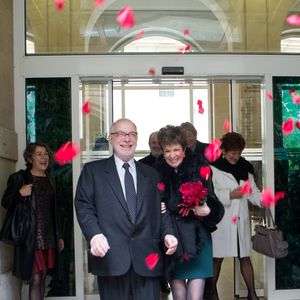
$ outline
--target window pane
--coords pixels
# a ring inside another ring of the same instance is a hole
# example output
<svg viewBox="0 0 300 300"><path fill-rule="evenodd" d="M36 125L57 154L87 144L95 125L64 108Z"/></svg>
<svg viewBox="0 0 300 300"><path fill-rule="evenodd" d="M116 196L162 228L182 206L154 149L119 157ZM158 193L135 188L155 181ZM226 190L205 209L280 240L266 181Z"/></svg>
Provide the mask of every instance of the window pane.
<svg viewBox="0 0 300 300"><path fill-rule="evenodd" d="M68 78L49 78L35 79L31 78L26 80L26 123L27 143L38 141L46 142L50 149L54 152L58 150L61 145L71 140L71 80ZM56 192L58 211L58 219L60 223L61 234L64 240L64 249L61 253L61 260L62 280L60 280L50 277L46 292L46 296L75 296L75 290L74 244L73 223L73 195L72 188L73 184L72 171L72 164L67 164L63 166L55 164L51 172L55 179L56 185Z"/></svg>
<svg viewBox="0 0 300 300"><path fill-rule="evenodd" d="M290 15L300 12L299 1L262 1L256 0L248 1L232 0L216 1L192 0L188 1L172 0L163 1L129 0L125 3L133 9L137 25L129 29L122 28L116 21L116 16L125 4L122 0L108 1L96 8L94 0L65 0L64 9L56 10L54 1L44 1L26 0L26 38L27 54L50 54L67 53L71 54L92 53L111 53L134 52L146 53L161 52L181 52L186 46L187 52L217 52L221 53L234 52L259 53L282 52L300 52L298 45L292 45L286 40L300 37L296 26L287 24L285 19Z"/></svg>
<svg viewBox="0 0 300 300"><path fill-rule="evenodd" d="M261 116L261 84L259 83L249 82L245 83L241 82L242 83L237 82L236 89L237 87L237 131L242 134L246 141L247 148L262 148L261 127L261 118L257 116Z"/></svg>
<svg viewBox="0 0 300 300"><path fill-rule="evenodd" d="M283 232L289 244L289 255L284 258L276 260L276 272L275 277L276 281L276 289L300 289L300 278L299 274L300 266L299 262L300 250L300 224L299 220L300 210L300 192L299 185L300 179L299 175L300 157L300 133L296 126L294 131L287 135L283 135L282 130L282 123L288 118L293 118L294 122L299 119L299 109L292 99L292 95L300 94L300 77L290 78L292 77L273 77L274 117L274 149L275 159L274 163L275 169L275 191L285 191L285 199L277 203L275 210L276 224Z"/></svg>

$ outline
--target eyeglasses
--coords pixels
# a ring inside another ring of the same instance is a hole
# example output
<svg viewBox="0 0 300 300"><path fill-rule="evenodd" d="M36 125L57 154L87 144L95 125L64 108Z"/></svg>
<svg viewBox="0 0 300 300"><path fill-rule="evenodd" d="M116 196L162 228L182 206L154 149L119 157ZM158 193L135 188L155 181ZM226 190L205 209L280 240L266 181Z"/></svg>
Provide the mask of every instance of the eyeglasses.
<svg viewBox="0 0 300 300"><path fill-rule="evenodd" d="M127 133L126 133L122 131L117 131L119 132L112 132L109 134L113 135L117 135L119 137L125 138L127 136L130 138L136 138L138 134L137 132L132 132L134 131Z"/></svg>

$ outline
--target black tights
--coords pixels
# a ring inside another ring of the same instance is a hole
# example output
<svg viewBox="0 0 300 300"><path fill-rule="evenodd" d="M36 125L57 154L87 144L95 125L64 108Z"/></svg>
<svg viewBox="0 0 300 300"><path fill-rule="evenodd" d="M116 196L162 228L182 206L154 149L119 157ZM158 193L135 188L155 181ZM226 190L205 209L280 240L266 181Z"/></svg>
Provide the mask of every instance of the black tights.
<svg viewBox="0 0 300 300"><path fill-rule="evenodd" d="M35 273L32 274L32 278L29 285L29 300L40 300L44 299L45 287L46 270L45 270L43 271L42 271Z"/></svg>
<svg viewBox="0 0 300 300"><path fill-rule="evenodd" d="M244 258L239 258L241 273L247 287L248 293L248 297L246 297L250 300L257 300L258 298L255 291L253 266L251 262L250 257L242 257ZM210 285L212 295L211 299L218 300L217 283L220 274L222 262L223 262L223 258L215 258L213 259L214 271L214 276L210 281Z"/></svg>
<svg viewBox="0 0 300 300"><path fill-rule="evenodd" d="M175 279L170 282L171 289L172 291L172 295L174 300L203 300L203 294L205 283L205 279L192 279L187 281L183 280Z"/></svg>

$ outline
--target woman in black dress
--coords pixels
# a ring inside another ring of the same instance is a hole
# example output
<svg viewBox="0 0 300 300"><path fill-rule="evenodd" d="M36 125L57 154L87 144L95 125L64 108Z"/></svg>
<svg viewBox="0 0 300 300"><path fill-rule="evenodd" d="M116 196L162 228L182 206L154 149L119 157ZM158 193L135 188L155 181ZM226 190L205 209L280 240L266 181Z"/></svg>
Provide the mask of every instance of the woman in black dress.
<svg viewBox="0 0 300 300"><path fill-rule="evenodd" d="M176 255L172 256L171 261L166 261L167 277L170 281L173 298L175 300L181 300L203 299L203 293L206 278L213 276L212 252L212 245L210 232L216 228L216 224L220 221L224 213L224 208L215 195L212 187L210 175L205 179L200 176L200 167L209 167L202 156L192 152L186 148L186 140L179 126L167 126L160 129L158 135L158 141L163 150L163 159L157 164L157 168L161 176L161 188L163 195L164 202L162 206L163 211L166 208L171 215L179 242ZM201 183L207 191L204 203L192 206L187 212L187 215L183 216L181 209L182 197L180 190L184 183L192 184Z"/></svg>
<svg viewBox="0 0 300 300"><path fill-rule="evenodd" d="M14 173L9 177L6 190L2 199L2 206L8 209L13 209L20 202L29 201L31 208L31 223L28 235L24 243L18 246L15 246L14 253L13 275L25 281L29 281L29 300L36 300L44 299L45 285L45 280L48 269L58 269L58 252L64 249L64 242L59 236L58 229L55 198L55 190L53 180L47 172L49 165L49 152L47 146L42 143L37 142L35 143L30 143L26 148L23 155L26 163L27 168Z"/></svg>

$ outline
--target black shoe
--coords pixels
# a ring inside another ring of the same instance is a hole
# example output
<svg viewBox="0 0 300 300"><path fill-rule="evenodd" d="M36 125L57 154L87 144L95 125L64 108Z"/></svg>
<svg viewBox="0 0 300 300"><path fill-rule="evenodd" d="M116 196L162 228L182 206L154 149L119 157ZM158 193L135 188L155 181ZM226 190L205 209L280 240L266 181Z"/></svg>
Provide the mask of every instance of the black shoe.
<svg viewBox="0 0 300 300"><path fill-rule="evenodd" d="M170 288L168 282L169 281L163 280L160 281L160 286L161 292L165 294L169 294L170 292Z"/></svg>

